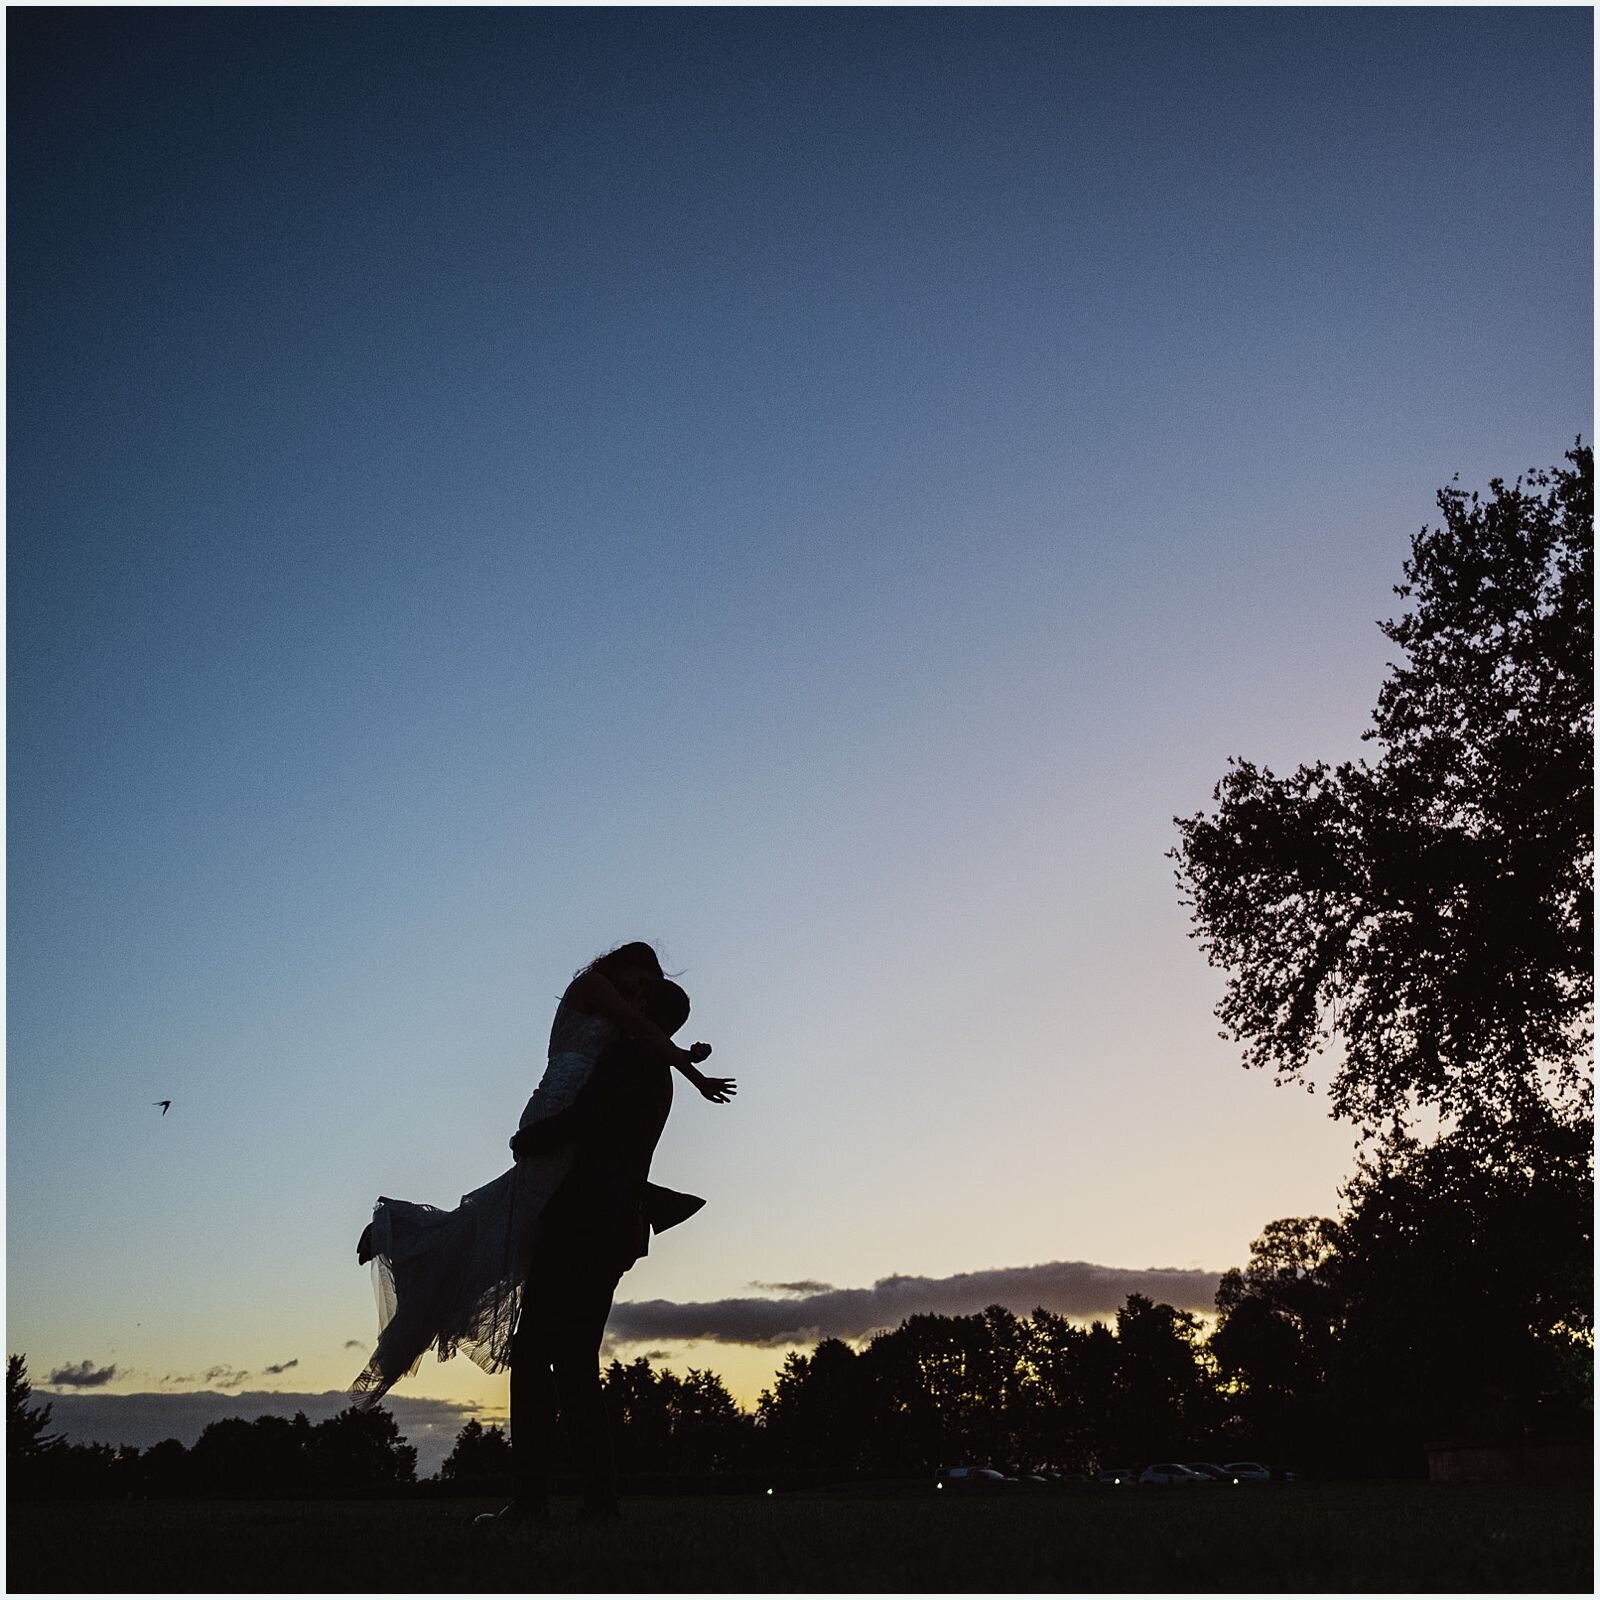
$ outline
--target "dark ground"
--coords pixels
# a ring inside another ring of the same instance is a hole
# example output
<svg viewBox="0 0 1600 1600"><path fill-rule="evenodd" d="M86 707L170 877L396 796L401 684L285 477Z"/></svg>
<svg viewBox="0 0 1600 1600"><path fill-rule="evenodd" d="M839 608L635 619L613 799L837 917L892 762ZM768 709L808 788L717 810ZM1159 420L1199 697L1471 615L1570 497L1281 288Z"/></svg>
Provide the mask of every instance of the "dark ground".
<svg viewBox="0 0 1600 1600"><path fill-rule="evenodd" d="M920 1485L897 1492L821 1492L768 1497L648 1498L628 1502L620 1523L577 1526L570 1504L557 1504L555 1525L534 1537L479 1533L470 1523L481 1504L459 1500L320 1502L138 1502L14 1505L9 1508L7 1590L132 1592L861 1591L1082 1591L1593 1592L1592 1485L1586 1482L1551 1485L1360 1483L1182 1490L1136 1489L961 1497Z"/></svg>

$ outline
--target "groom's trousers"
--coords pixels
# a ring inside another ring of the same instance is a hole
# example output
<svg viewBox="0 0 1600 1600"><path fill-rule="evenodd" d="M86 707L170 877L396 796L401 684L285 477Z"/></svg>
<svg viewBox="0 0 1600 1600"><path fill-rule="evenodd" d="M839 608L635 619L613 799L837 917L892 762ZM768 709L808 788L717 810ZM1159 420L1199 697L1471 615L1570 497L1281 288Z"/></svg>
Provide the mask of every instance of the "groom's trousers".
<svg viewBox="0 0 1600 1600"><path fill-rule="evenodd" d="M563 1231L536 1249L527 1277L522 1309L512 1346L511 1433L517 1501L535 1511L545 1506L556 1452L558 1413L565 1422L581 1478L586 1509L604 1513L615 1509L616 1491L612 1445L599 1374L599 1349L615 1291L624 1267L611 1253L595 1249L595 1241Z"/></svg>

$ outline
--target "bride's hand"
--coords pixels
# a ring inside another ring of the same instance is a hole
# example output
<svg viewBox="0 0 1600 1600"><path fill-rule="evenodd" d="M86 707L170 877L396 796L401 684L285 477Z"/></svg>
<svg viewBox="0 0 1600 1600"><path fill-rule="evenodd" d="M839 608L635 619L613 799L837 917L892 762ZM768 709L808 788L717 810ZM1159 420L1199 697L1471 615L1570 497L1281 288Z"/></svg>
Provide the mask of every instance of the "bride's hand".
<svg viewBox="0 0 1600 1600"><path fill-rule="evenodd" d="M715 1103L727 1103L736 1093L736 1080L730 1079L702 1077L696 1086L703 1097Z"/></svg>

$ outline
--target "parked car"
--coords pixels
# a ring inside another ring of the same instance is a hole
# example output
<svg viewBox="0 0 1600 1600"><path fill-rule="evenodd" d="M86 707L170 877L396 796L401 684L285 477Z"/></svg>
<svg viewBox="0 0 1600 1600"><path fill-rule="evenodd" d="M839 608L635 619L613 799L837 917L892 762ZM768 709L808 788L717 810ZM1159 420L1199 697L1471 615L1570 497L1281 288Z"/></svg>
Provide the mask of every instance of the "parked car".
<svg viewBox="0 0 1600 1600"><path fill-rule="evenodd" d="M1003 1473L989 1467L959 1466L946 1469L940 1473L935 1487L966 1491L995 1490L1004 1488L1009 1481Z"/></svg>
<svg viewBox="0 0 1600 1600"><path fill-rule="evenodd" d="M1173 1462L1162 1462L1147 1466L1139 1475L1140 1485L1179 1487L1193 1487L1209 1485L1211 1481L1208 1477L1182 1464Z"/></svg>
<svg viewBox="0 0 1600 1600"><path fill-rule="evenodd" d="M1280 1467L1274 1467L1254 1461L1242 1461L1227 1464L1226 1469L1242 1483L1295 1482L1297 1477L1296 1472Z"/></svg>
<svg viewBox="0 0 1600 1600"><path fill-rule="evenodd" d="M1191 1470L1201 1474L1212 1482L1230 1484L1236 1482L1235 1476L1223 1467L1211 1462L1196 1461L1183 1464Z"/></svg>
<svg viewBox="0 0 1600 1600"><path fill-rule="evenodd" d="M1136 1486L1139 1481L1139 1475L1135 1469L1127 1467L1112 1467L1103 1469L1094 1475L1093 1483L1103 1486Z"/></svg>

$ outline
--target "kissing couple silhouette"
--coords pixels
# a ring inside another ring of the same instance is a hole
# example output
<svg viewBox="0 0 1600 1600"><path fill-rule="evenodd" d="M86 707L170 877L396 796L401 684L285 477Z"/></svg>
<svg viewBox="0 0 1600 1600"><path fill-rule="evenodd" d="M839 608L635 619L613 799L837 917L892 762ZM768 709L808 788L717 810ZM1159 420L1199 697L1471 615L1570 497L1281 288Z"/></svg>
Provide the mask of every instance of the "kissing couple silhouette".
<svg viewBox="0 0 1600 1600"><path fill-rule="evenodd" d="M503 1510L476 1520L505 1528L546 1521L557 1413L563 1415L577 1442L583 1485L583 1516L614 1517L618 1510L610 1435L599 1380L599 1349L618 1281L649 1248L649 1239L699 1211L704 1200L649 1182L652 1156L671 1109L674 1068L713 1104L727 1104L736 1092L735 1080L705 1076L697 1069L712 1053L704 1042L685 1049L673 1041L690 1014L689 996L665 976L653 946L632 941L598 957L572 977L554 1014L545 1069L510 1141L515 1164L449 1210L380 1196L357 1248L358 1261L373 1263L381 1326L377 1346L351 1391L358 1406L373 1406L433 1348L443 1361L460 1350L489 1373L510 1368L514 1498Z"/></svg>

